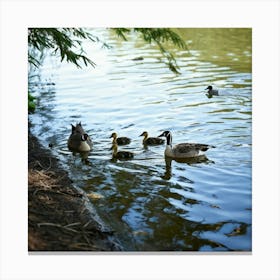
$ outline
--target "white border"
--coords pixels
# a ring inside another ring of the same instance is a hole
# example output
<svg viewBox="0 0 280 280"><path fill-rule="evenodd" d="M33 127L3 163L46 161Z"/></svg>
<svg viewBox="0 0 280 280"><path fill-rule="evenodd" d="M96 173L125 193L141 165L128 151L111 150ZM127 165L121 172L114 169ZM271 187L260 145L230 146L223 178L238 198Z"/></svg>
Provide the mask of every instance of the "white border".
<svg viewBox="0 0 280 280"><path fill-rule="evenodd" d="M275 0L213 1L100 1L22 1L1 1L1 104L1 191L0 196L1 238L0 279L120 279L216 279L279 279L279 235L279 169L279 91L279 2ZM45 27L67 26L72 27L111 27L115 26L128 27L253 27L253 255L123 255L46 255L36 256L27 254L27 162L27 117L26 106L27 76L27 27Z"/></svg>

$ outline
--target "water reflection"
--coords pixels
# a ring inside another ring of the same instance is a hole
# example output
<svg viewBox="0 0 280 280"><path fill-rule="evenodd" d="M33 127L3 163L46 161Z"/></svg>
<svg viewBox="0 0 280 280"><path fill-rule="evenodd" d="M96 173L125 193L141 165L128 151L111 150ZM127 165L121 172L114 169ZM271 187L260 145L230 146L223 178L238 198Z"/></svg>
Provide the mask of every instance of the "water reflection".
<svg viewBox="0 0 280 280"><path fill-rule="evenodd" d="M174 161L178 163L190 165L194 164L207 163L215 163L214 161L210 161L206 156L207 155L202 155L195 157L178 159L174 159L167 157L165 157L165 172L163 176L160 177L166 180L170 180L172 176L172 161ZM188 182L193 183L193 181L186 178Z"/></svg>
<svg viewBox="0 0 280 280"><path fill-rule="evenodd" d="M240 72L251 72L252 41L251 30L250 28L189 28L191 29L179 28L181 29L176 29L181 35L188 39L189 48L199 50L199 57L200 61L205 61L225 67L229 67Z"/></svg>
<svg viewBox="0 0 280 280"><path fill-rule="evenodd" d="M72 153L75 158L78 154L80 156L82 164L83 163L89 165L91 164L88 158L90 152L72 152Z"/></svg>

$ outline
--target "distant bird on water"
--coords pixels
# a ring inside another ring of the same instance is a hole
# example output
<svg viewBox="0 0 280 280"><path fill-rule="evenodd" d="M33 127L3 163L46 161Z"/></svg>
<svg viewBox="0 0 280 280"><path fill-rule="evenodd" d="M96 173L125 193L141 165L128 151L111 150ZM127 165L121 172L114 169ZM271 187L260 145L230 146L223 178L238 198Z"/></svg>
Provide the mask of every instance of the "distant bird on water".
<svg viewBox="0 0 280 280"><path fill-rule="evenodd" d="M214 96L219 96L218 90L216 89L212 89L214 88L210 85L204 90L208 90L206 95L208 98L212 98Z"/></svg>

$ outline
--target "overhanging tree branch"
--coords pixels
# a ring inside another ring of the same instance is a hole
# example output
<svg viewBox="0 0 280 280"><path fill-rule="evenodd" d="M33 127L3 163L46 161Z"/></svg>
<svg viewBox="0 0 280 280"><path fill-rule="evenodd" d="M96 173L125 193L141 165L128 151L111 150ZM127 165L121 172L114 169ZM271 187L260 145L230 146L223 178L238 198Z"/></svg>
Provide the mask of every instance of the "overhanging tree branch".
<svg viewBox="0 0 280 280"><path fill-rule="evenodd" d="M102 43L104 47L109 48L110 46L104 42L101 42L98 37L93 35L82 28L30 28L28 31L28 42L29 46L28 59L29 63L37 67L41 64L35 55L34 50L41 53L47 50L50 50L52 54L59 54L61 61L65 60L76 65L77 67L81 68L81 63L95 67L96 65L92 60L87 57L82 47L83 40L89 40L95 43ZM179 74L179 67L173 54L164 45L169 42L178 47L183 49L187 49L187 45L185 43L177 33L168 28L112 28L119 37L126 41L129 33L134 32L140 35L144 41L150 44L155 43L158 48L167 61L165 62L172 72Z"/></svg>

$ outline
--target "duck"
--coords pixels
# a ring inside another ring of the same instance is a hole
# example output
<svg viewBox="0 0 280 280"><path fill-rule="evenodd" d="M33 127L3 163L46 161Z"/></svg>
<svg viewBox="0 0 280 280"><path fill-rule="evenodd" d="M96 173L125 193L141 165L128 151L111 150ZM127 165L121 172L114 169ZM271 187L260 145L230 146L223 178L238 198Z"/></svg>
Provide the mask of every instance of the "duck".
<svg viewBox="0 0 280 280"><path fill-rule="evenodd" d="M110 137L111 138L113 138L112 144L122 145L126 145L130 143L131 141L131 139L127 137L117 137L117 133L113 132Z"/></svg>
<svg viewBox="0 0 280 280"><path fill-rule="evenodd" d="M160 138L156 137L148 137L148 133L149 132L145 131L140 135L139 136L139 137L144 136L143 141L143 145L157 145L164 144L164 140Z"/></svg>
<svg viewBox="0 0 280 280"><path fill-rule="evenodd" d="M72 126L72 130L71 134L68 139L68 146L69 150L77 152L89 152L92 148L93 144L92 141L89 136L84 130L81 123L82 122L78 123L77 123L75 127L72 123L71 126Z"/></svg>
<svg viewBox="0 0 280 280"><path fill-rule="evenodd" d="M207 94L205 95L209 98L212 98L212 96L219 96L218 90L216 89L212 89L214 88L210 85L204 90L208 90Z"/></svg>
<svg viewBox="0 0 280 280"><path fill-rule="evenodd" d="M206 151L210 148L215 148L215 146L205 144L191 143L181 143L176 145L172 147L172 135L170 131L165 131L160 135L157 137L166 137L166 142L167 140L166 146L165 153L164 151L165 156L174 159L186 159L201 156Z"/></svg>
<svg viewBox="0 0 280 280"><path fill-rule="evenodd" d="M134 155L132 152L126 151L118 151L118 146L117 144L113 144L111 149L113 150L113 154L112 155L113 159L121 159L119 160L131 159L135 156Z"/></svg>

